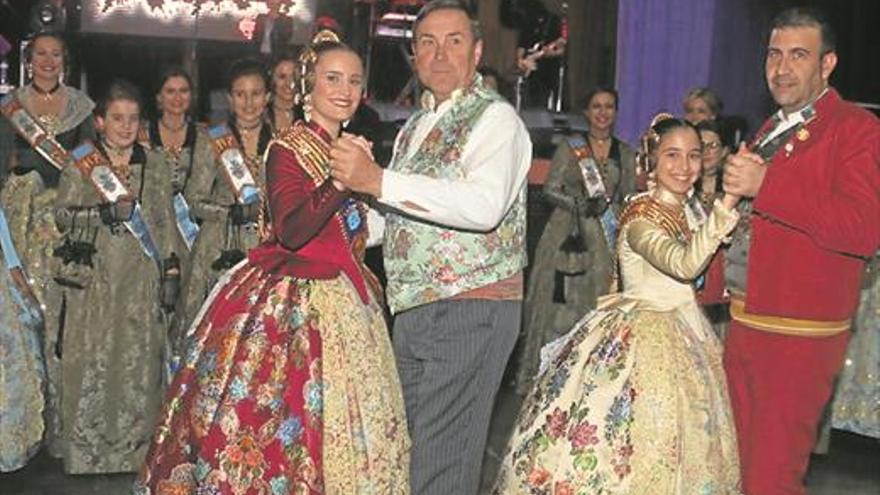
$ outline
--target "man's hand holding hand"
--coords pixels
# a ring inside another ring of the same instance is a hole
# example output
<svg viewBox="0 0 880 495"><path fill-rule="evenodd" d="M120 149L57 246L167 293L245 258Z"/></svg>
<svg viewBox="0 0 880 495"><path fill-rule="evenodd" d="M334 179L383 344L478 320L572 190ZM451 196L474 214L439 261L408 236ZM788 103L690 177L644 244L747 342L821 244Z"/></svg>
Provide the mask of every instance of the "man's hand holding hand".
<svg viewBox="0 0 880 495"><path fill-rule="evenodd" d="M370 150L369 143L360 137L348 134L344 134L333 142L330 153L330 159L331 177L339 184L356 192L365 193L378 198L381 194L382 178L383 170L374 161Z"/></svg>
<svg viewBox="0 0 880 495"><path fill-rule="evenodd" d="M753 198L758 194L766 173L766 164L760 156L748 150L743 142L736 153L728 156L725 162L723 180L724 191L735 196Z"/></svg>

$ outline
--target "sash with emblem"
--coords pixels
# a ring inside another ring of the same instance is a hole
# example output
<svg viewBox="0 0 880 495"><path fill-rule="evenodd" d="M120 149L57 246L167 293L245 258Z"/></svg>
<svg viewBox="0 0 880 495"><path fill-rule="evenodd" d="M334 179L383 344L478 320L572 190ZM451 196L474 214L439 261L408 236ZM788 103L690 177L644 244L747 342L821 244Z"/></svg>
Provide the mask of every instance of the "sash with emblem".
<svg viewBox="0 0 880 495"><path fill-rule="evenodd" d="M192 220L188 203L180 191L173 198L173 206L177 228L183 239L187 249L191 250L194 242L199 232L199 225Z"/></svg>
<svg viewBox="0 0 880 495"><path fill-rule="evenodd" d="M161 263L160 255L142 215L139 202L112 169L108 160L92 143L87 141L71 151L75 165L95 188L101 198L110 203L115 203L121 200L130 200L135 202L131 217L122 223L128 231L135 237L145 254L150 258L160 267Z"/></svg>
<svg viewBox="0 0 880 495"><path fill-rule="evenodd" d="M578 161L578 166L582 175L588 198L605 198L606 201L610 202L598 165L590 150L587 142L582 136L576 135L568 138L569 145ZM598 219L610 251L615 253L616 239L618 228L618 222L614 210L609 206Z"/></svg>
<svg viewBox="0 0 880 495"><path fill-rule="evenodd" d="M0 111L8 120L17 133L36 151L55 167L60 170L74 162L67 150L55 139L53 134L47 131L26 109L14 93L10 93L0 103Z"/></svg>
<svg viewBox="0 0 880 495"><path fill-rule="evenodd" d="M226 124L220 124L209 128L208 133L211 140L216 157L223 171L223 175L239 202L244 205L256 203L260 199L258 186L246 163L240 145Z"/></svg>

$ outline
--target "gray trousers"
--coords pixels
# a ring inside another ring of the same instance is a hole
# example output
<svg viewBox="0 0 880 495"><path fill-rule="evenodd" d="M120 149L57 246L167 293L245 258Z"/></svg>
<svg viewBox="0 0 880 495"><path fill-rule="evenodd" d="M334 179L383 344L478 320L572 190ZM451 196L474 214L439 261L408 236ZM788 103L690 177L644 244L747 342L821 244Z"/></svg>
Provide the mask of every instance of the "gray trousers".
<svg viewBox="0 0 880 495"><path fill-rule="evenodd" d="M410 434L412 439L411 464L411 491L413 495L476 495L479 489L482 459L487 439L493 405L508 360L517 338L521 320L521 301L475 300L441 301L421 306L397 315L393 331L393 346L404 397Z"/></svg>

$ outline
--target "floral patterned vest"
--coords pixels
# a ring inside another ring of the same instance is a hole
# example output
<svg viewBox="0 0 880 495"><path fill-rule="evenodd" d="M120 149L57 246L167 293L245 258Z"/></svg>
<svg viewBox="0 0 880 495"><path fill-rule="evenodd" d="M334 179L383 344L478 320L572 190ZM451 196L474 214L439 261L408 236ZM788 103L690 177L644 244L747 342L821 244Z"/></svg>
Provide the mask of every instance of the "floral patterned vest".
<svg viewBox="0 0 880 495"><path fill-rule="evenodd" d="M495 283L514 275L525 266L526 189L524 184L513 205L496 228L489 232L462 231L418 220L394 212L387 215L384 246L384 261L388 277L387 296L390 308L394 314L414 307L450 297ZM460 159L473 127L490 104L500 100L500 96L476 83L442 116L415 153L409 156L412 136L419 122L426 112L422 110L413 115L402 130L390 169L399 172L454 180L466 178L466 173Z"/></svg>

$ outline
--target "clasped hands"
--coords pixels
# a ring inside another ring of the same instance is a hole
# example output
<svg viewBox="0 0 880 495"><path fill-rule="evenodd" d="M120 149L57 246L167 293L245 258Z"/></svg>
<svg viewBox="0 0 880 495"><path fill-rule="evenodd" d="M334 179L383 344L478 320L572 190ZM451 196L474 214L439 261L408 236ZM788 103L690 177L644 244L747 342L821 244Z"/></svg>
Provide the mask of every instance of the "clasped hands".
<svg viewBox="0 0 880 495"><path fill-rule="evenodd" d="M744 143L740 143L737 152L728 156L725 161L723 177L723 188L726 193L734 196L752 198L758 194L766 173L766 164L763 158L747 149Z"/></svg>
<svg viewBox="0 0 880 495"><path fill-rule="evenodd" d="M347 133L343 133L340 137L335 140L331 146L330 155L330 173L335 187L341 191L349 190L377 197L381 195L383 169L375 162L372 151L372 143L362 137Z"/></svg>

